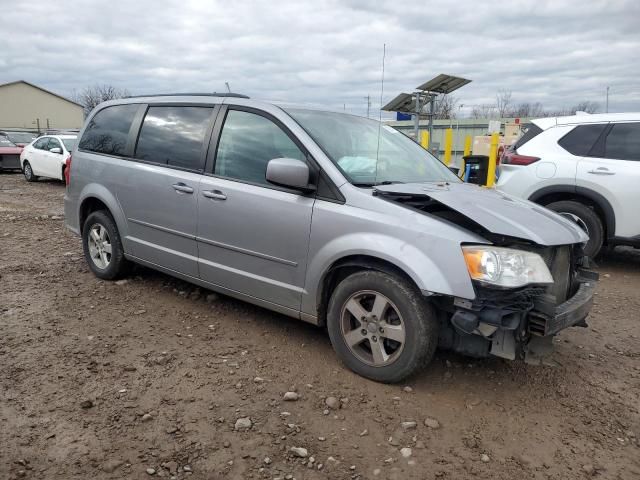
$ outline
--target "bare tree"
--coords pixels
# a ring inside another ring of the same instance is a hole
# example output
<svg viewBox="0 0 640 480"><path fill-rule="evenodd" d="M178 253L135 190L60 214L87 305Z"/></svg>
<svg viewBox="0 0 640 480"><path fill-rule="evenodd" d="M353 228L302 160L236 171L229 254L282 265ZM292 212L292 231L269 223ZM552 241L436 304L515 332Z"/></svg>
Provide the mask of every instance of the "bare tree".
<svg viewBox="0 0 640 480"><path fill-rule="evenodd" d="M589 113L597 113L599 109L599 105L597 102L587 101L582 101L572 107L571 109L574 113L577 111L583 111Z"/></svg>
<svg viewBox="0 0 640 480"><path fill-rule="evenodd" d="M472 118L477 119L491 119L496 117L497 113L496 106L492 104L482 104L478 105L474 105L470 114Z"/></svg>
<svg viewBox="0 0 640 480"><path fill-rule="evenodd" d="M456 117L456 110L457 104L459 100L455 97L446 94L441 97L439 101L436 100L434 116L434 119L452 119Z"/></svg>
<svg viewBox="0 0 640 480"><path fill-rule="evenodd" d="M507 116L510 117L519 117L532 118L541 117L545 116L545 112L543 106L540 102L531 103L527 102L523 102L516 105L511 109Z"/></svg>
<svg viewBox="0 0 640 480"><path fill-rule="evenodd" d="M125 97L130 95L129 90L104 84L100 85L88 86L78 93L74 91L71 96L74 101L82 105L84 108L85 115L87 115L99 104L105 101Z"/></svg>
<svg viewBox="0 0 640 480"><path fill-rule="evenodd" d="M504 89L500 89L496 96L496 107L498 114L500 118L505 118L509 112L511 107L512 92L508 90Z"/></svg>

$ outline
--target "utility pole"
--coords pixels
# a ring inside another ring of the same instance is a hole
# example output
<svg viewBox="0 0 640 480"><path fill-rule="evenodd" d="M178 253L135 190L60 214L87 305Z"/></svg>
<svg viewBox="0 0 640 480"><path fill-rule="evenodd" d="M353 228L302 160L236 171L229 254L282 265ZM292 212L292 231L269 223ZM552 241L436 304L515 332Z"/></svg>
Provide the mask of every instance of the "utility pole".
<svg viewBox="0 0 640 480"><path fill-rule="evenodd" d="M608 113L609 111L609 92L610 86L607 86L606 89L606 102L605 113Z"/></svg>
<svg viewBox="0 0 640 480"><path fill-rule="evenodd" d="M364 98L367 100L367 118L369 118L370 112L370 108L371 104L370 95L368 95Z"/></svg>

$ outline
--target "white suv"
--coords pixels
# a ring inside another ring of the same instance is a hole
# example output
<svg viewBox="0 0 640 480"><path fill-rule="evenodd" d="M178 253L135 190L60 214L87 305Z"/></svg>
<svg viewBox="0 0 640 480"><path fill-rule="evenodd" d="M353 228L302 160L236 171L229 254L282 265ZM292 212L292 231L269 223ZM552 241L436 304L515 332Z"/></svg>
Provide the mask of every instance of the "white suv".
<svg viewBox="0 0 640 480"><path fill-rule="evenodd" d="M640 194L640 113L580 115L533 120L521 138L502 156L499 167L499 177L496 187L501 191L536 202L573 219L589 234L590 239L585 248L585 253L591 257L596 256L603 245L629 245L640 247L640 216L637 211Z"/></svg>

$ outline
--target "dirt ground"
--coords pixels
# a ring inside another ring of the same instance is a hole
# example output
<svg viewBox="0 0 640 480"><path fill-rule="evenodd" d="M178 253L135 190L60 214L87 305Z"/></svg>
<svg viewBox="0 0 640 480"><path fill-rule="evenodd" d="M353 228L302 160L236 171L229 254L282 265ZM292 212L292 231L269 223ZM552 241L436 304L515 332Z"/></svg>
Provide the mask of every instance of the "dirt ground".
<svg viewBox="0 0 640 480"><path fill-rule="evenodd" d="M90 273L82 256L81 241L63 228L63 184L51 180L28 184L20 174L0 174L0 478L77 479L154 478L350 479L363 478L416 479L571 479L576 478L639 479L640 469L640 252L620 247L600 260L601 282L589 329L573 328L558 335L555 357L558 367L538 367L495 359L480 361L439 351L431 365L408 383L395 386L382 385L360 378L340 365L323 330L199 288L148 269L137 268L127 280L116 283L99 280ZM307 458L296 457L290 447L306 448ZM295 390L300 399L285 402L283 394ZM336 397L330 409L325 397Z"/></svg>

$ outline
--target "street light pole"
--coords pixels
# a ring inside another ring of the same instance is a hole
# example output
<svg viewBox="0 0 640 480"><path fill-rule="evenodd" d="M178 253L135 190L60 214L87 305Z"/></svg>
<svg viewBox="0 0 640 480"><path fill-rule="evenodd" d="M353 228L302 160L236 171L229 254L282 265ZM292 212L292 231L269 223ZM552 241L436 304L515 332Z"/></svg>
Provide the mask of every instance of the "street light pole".
<svg viewBox="0 0 640 480"><path fill-rule="evenodd" d="M606 89L606 103L605 112L608 113L609 111L609 92L610 86L607 86Z"/></svg>

